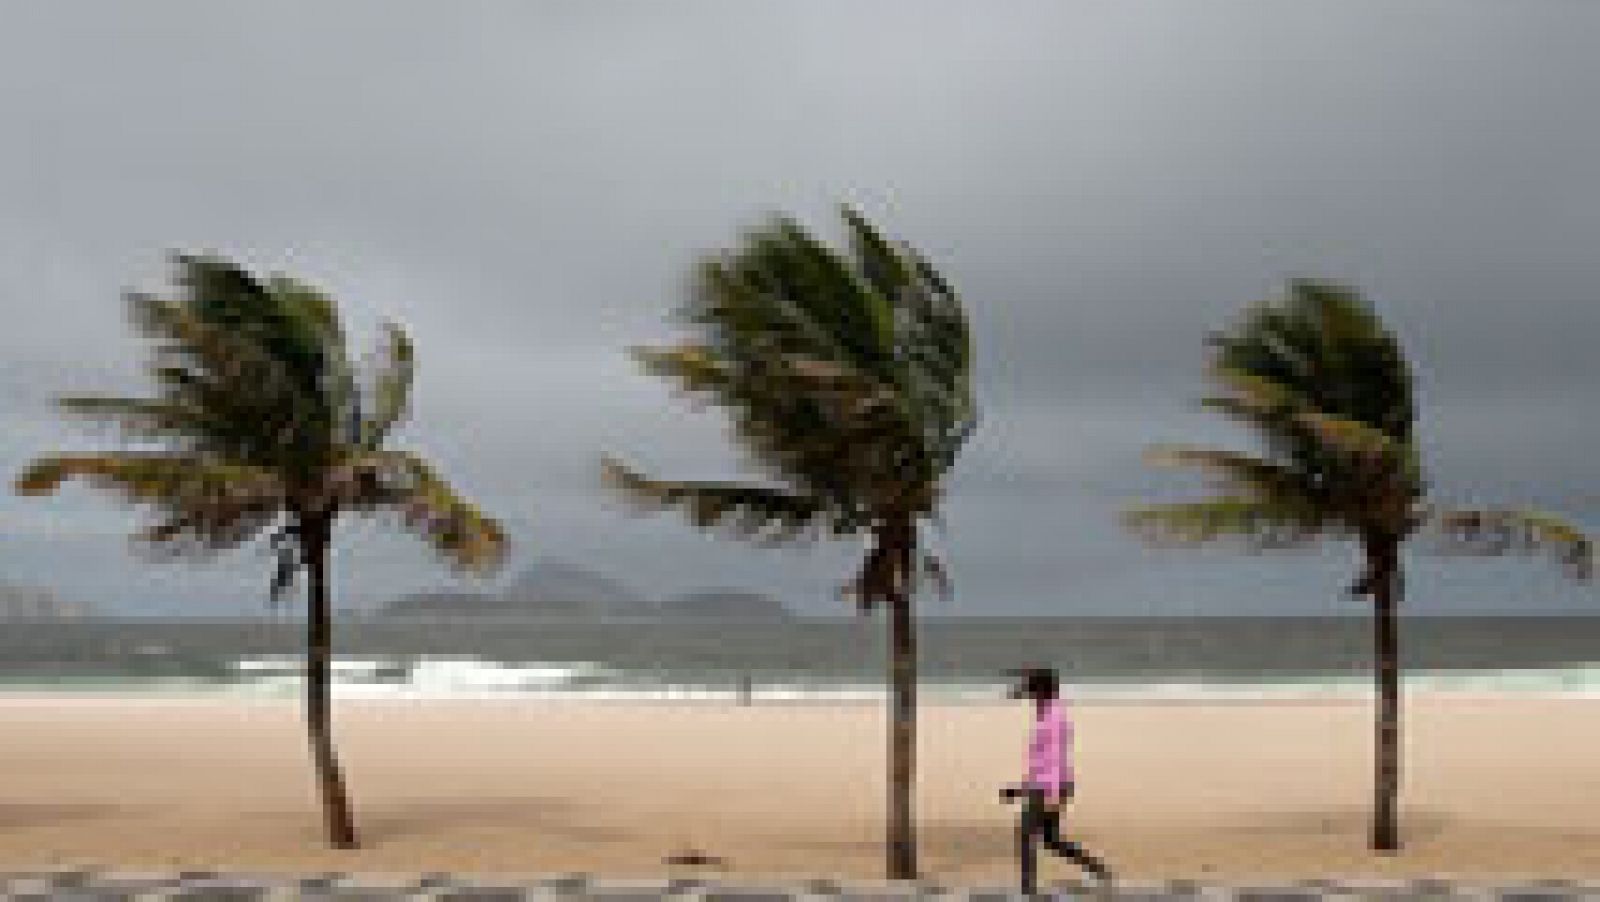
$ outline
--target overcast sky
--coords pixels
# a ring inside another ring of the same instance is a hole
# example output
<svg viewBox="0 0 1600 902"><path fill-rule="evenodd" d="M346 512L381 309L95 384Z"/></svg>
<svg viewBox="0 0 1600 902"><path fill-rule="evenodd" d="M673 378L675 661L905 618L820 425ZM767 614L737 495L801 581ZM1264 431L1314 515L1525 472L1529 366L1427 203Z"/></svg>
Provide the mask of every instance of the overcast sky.
<svg viewBox="0 0 1600 902"><path fill-rule="evenodd" d="M693 415L628 360L626 346L668 338L684 275L698 252L727 244L768 210L789 211L836 239L832 205L847 200L930 255L963 294L975 324L983 421L951 484L944 546L960 597L925 609L955 613L1350 613L1351 549L1273 556L1140 549L1116 524L1122 506L1192 491L1195 480L1143 470L1140 449L1159 440L1248 444L1248 437L1198 411L1205 336L1291 274L1349 279L1369 293L1418 365L1424 442L1435 487L1444 501L1531 501L1600 527L1595 338L1600 319L1599 5L1584 0L1404 2L817 2L88 2L0 0L0 469L11 475L38 453L105 446L113 439L57 417L49 399L66 391L137 392L145 351L125 325L122 290L163 287L169 249L214 250L322 285L363 329L388 316L412 331L420 361L414 421L403 437L511 529L514 570L545 554L605 572L654 595L714 585L769 590L806 613L846 613L833 594L860 546L772 551L699 535L671 514L641 519L616 509L595 480L597 457L610 451L662 476L737 476L718 416ZM124 537L138 519L105 495L77 487L49 500L0 497L0 578L127 613L260 612L269 562L251 551L208 565L155 565L135 555ZM1569 587L1544 560L1416 559L1409 604L1413 612L1600 611L1600 589ZM454 585L420 544L370 528L350 529L336 579L344 605L368 605L400 591Z"/></svg>

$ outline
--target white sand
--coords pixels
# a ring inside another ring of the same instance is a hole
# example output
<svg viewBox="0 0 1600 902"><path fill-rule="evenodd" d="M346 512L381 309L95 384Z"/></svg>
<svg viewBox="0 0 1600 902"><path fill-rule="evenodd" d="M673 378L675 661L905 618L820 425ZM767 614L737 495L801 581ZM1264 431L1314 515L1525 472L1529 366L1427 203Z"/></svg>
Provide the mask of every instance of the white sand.
<svg viewBox="0 0 1600 902"><path fill-rule="evenodd" d="M0 867L100 864L125 868L515 872L592 871L627 877L694 872L664 865L663 858L689 845L722 857L732 873L881 877L885 712L880 704L595 703L578 701L347 701L336 704L336 728L366 847L339 853L323 847L298 704L281 699L0 697ZM1129 876L1222 878L1396 875L1595 877L1600 865L1600 699L1430 697L1408 700L1404 852L1383 858L1364 849L1370 782L1371 706L1366 702L1100 703L1077 707L1080 796L1066 816L1070 829ZM1028 713L1019 705L964 704L923 708L918 803L923 869L929 877L959 883L1012 879L1012 809L997 803L997 787L1018 777ZM1051 860L1046 880L1072 872Z"/></svg>

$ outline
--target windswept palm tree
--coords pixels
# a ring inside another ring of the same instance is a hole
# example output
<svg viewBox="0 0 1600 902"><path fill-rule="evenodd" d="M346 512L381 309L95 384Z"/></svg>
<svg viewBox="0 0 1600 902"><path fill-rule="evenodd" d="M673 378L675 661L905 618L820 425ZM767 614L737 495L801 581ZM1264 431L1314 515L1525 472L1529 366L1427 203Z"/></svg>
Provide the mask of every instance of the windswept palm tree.
<svg viewBox="0 0 1600 902"><path fill-rule="evenodd" d="M261 280L219 257L176 256L178 299L171 300L135 293L128 296L132 322L156 346L150 371L158 389L152 398L80 397L60 401L67 411L119 424L136 443L130 449L104 454L47 457L33 462L16 480L21 494L50 494L67 479L81 478L160 512L159 519L136 536L150 547L174 554L217 553L268 534L278 557L270 594L277 599L304 569L308 582L306 719L329 840L337 848L357 847L355 826L329 729L331 622L326 569L336 521L343 514L393 513L462 570L490 571L502 561L505 542L500 526L458 496L420 457L385 444L407 415L413 374L412 346L401 328L386 324L382 344L368 369L351 360L335 304L315 289L281 275Z"/></svg>
<svg viewBox="0 0 1600 902"><path fill-rule="evenodd" d="M890 878L909 879L917 873L910 794L914 771L916 659L912 601L923 576L948 590L939 561L925 547L923 529L938 513L944 479L977 421L970 385L970 346L965 314L957 295L924 258L908 246L884 239L857 211L843 209L850 240L847 254L835 252L789 218L779 217L749 234L742 248L703 259L683 316L699 335L678 345L634 351L648 370L677 383L688 394L728 410L739 443L763 480L748 484L651 480L609 458L603 465L610 484L646 509L680 508L695 526L773 543L858 535L868 541L864 565L846 587L862 609L888 608L891 650L887 867Z"/></svg>
<svg viewBox="0 0 1600 902"><path fill-rule="evenodd" d="M1350 591L1373 600L1379 701L1376 729L1375 801L1371 831L1371 848L1390 851L1399 848L1396 808L1399 788L1399 672L1397 614L1402 592L1401 546L1425 528L1451 550L1475 553L1548 551L1573 575L1587 578L1593 567L1593 544L1573 526L1553 516L1515 509L1449 510L1429 505L1413 430L1416 416L1411 371L1399 343L1355 289L1331 282L1292 280L1283 298L1253 306L1235 329L1209 337L1213 356L1210 375L1221 391L1201 403L1252 429L1263 445L1259 455L1185 446L1151 448L1151 463L1202 468L1215 476L1221 494L1211 499L1137 509L1127 513L1128 524L1153 542L1197 543L1233 537L1261 549L1300 544L1324 537L1357 541L1365 565Z"/></svg>

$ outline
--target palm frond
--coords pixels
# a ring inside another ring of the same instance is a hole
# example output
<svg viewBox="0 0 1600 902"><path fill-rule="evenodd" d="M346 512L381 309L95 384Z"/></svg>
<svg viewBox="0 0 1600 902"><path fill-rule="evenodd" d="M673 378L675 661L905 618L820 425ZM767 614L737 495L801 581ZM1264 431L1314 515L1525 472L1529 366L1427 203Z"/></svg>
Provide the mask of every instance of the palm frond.
<svg viewBox="0 0 1600 902"><path fill-rule="evenodd" d="M47 457L35 461L17 478L15 487L20 495L43 495L53 493L68 479L83 479L102 487L117 490L134 502L184 501L194 496L212 495L252 500L264 497L281 497L282 485L272 472L257 467L169 455L131 454L76 455Z"/></svg>
<svg viewBox="0 0 1600 902"><path fill-rule="evenodd" d="M149 545L164 546L174 552L195 552L235 547L252 538L275 519L284 502L285 487L276 474L262 468L198 458L151 454L105 454L46 457L35 461L18 476L14 487L19 494L39 496L53 493L66 481L79 479L116 492L130 503L154 506L168 512L164 520L141 531L136 537Z"/></svg>
<svg viewBox="0 0 1600 902"><path fill-rule="evenodd" d="M304 457L327 442L316 433L326 404L302 390L311 377L295 375L289 361L275 356L270 348L252 339L254 332L242 326L205 322L188 303L135 294L128 297L130 313L140 331L158 342L151 371L156 380L160 402L189 412L180 428L163 431L163 436L191 452L276 466Z"/></svg>
<svg viewBox="0 0 1600 902"><path fill-rule="evenodd" d="M1316 507L1325 521L1338 521L1346 534L1375 530L1405 535L1415 527L1415 507L1425 490L1420 459L1412 439L1411 373L1396 339L1356 291L1339 283L1294 279L1279 299L1251 306L1233 329L1207 338L1213 353L1209 376L1222 391L1201 403L1250 429L1260 439L1264 453L1254 459L1189 456L1189 462L1234 476L1231 487L1254 497L1265 484L1287 489L1297 505Z"/></svg>
<svg viewBox="0 0 1600 902"><path fill-rule="evenodd" d="M1401 441L1409 441L1415 418L1410 370L1398 342L1369 304L1351 287L1335 282L1292 278L1279 298L1251 306L1232 331L1210 336L1216 368L1251 374L1301 398L1302 405L1332 416L1366 423Z"/></svg>
<svg viewBox="0 0 1600 902"><path fill-rule="evenodd" d="M779 488L718 482L671 482L646 478L612 458L602 460L602 478L605 484L641 511L682 510L696 528L722 531L735 537L756 539L772 544L790 542L814 535L828 524L830 512L826 504L816 498L791 493Z"/></svg>
<svg viewBox="0 0 1600 902"><path fill-rule="evenodd" d="M1540 553L1549 555L1569 574L1580 579L1590 579L1594 571L1594 542L1571 523L1551 514L1527 510L1498 508L1474 510L1442 510L1432 512L1428 524L1441 541L1442 549L1448 553L1483 555L1498 555L1518 553Z"/></svg>
<svg viewBox="0 0 1600 902"><path fill-rule="evenodd" d="M1206 500L1135 508L1124 514L1124 525L1152 545L1183 546L1203 544L1221 540L1237 540L1249 548L1262 549L1290 547L1305 544L1337 527L1314 509L1241 497L1225 497Z"/></svg>
<svg viewBox="0 0 1600 902"><path fill-rule="evenodd" d="M161 559L208 557L236 548L256 539L282 518L276 499L263 499L259 503L250 505L192 505L185 511L167 511L159 521L136 531L133 538L145 552Z"/></svg>
<svg viewBox="0 0 1600 902"><path fill-rule="evenodd" d="M636 347L630 351L648 373L676 383L680 391L698 401L726 397L732 388L730 367L716 359L705 346L695 343L687 342L665 347Z"/></svg>
<svg viewBox="0 0 1600 902"><path fill-rule="evenodd" d="M1401 466L1411 453L1408 447L1377 428L1354 420L1317 411L1304 411L1296 414L1295 418L1322 441L1327 448L1339 454L1365 472Z"/></svg>
<svg viewBox="0 0 1600 902"><path fill-rule="evenodd" d="M1311 503L1317 494L1317 487L1311 484L1306 475L1283 463L1225 450L1183 445L1156 445L1146 450L1144 458L1148 465L1160 467L1200 468L1211 474L1224 491L1264 502L1305 505Z"/></svg>
<svg viewBox="0 0 1600 902"><path fill-rule="evenodd" d="M820 486L840 458L834 449L813 457L785 453L800 435L835 434L850 446L893 438L901 447L883 460L913 460L931 474L943 473L970 432L975 414L967 379L968 337L960 302L927 262L879 235L860 215L846 208L845 217L851 232L851 255L838 255L791 220L780 216L748 236L745 247L703 260L686 317L703 331L692 352L685 346L640 354L647 367L718 403L734 414L736 431L756 457L782 456L767 463Z"/></svg>
<svg viewBox="0 0 1600 902"><path fill-rule="evenodd" d="M1208 373L1210 380L1222 389L1223 393L1202 398L1199 403L1202 408L1214 410L1257 433L1274 453L1291 455L1304 447L1316 444L1316 437L1301 415L1314 409L1309 401L1291 389L1256 374L1215 364Z"/></svg>
<svg viewBox="0 0 1600 902"><path fill-rule="evenodd" d="M421 457L398 449L361 453L337 467L330 476L330 491L343 507L368 515L397 510L408 528L431 545L439 555L463 571L489 573L504 564L508 541L501 525L468 502Z"/></svg>
<svg viewBox="0 0 1600 902"><path fill-rule="evenodd" d="M1283 413L1314 408L1314 402L1291 386L1276 381L1260 373L1242 369L1224 362L1224 358L1219 356L1208 372L1209 378L1242 404L1252 409L1266 413Z"/></svg>
<svg viewBox="0 0 1600 902"><path fill-rule="evenodd" d="M283 275L260 280L231 261L212 255L178 254L174 259L181 297L170 300L135 294L129 297L132 320L142 333L157 341L166 393L198 397L219 423L234 419L249 425L232 430L269 439L253 452L265 460L330 458L332 448L354 442L361 417L359 392L335 303L319 290ZM246 454L248 444L235 435L233 454Z"/></svg>
<svg viewBox="0 0 1600 902"><path fill-rule="evenodd" d="M970 336L965 311L959 298L928 261L905 243L889 241L856 210L846 205L841 211L849 228L852 256L864 282L872 287L872 300L883 299L887 311L876 320L886 325L892 335L886 377L907 410L908 421L923 426L921 438L927 445L923 453L947 467L976 424L970 384Z"/></svg>
<svg viewBox="0 0 1600 902"><path fill-rule="evenodd" d="M66 396L57 399L57 405L65 411L92 420L115 424L128 435L149 438L196 429L207 422L205 411L190 403L174 399L124 398L116 397Z"/></svg>
<svg viewBox="0 0 1600 902"><path fill-rule="evenodd" d="M337 306L329 296L312 286L282 275L267 280L273 303L264 309L264 326L260 342L279 359L291 362L291 372L297 376L301 395L309 402L308 416L312 417L311 433L327 436L331 447L359 444L363 437L361 393Z"/></svg>
<svg viewBox="0 0 1600 902"><path fill-rule="evenodd" d="M927 261L904 243L889 240L855 210L842 208L849 241L845 253L836 252L787 217L776 217L748 235L740 248L706 258L699 266L685 318L698 332L693 342L635 352L648 371L672 381L696 400L714 402L725 410L750 466L769 484L667 481L648 478L609 458L601 462L607 486L642 510L676 509L698 528L774 544L822 535L880 534L893 522L898 548L875 547L842 592L855 595L863 609L928 581L946 595L951 589L942 563L901 532L937 514L942 483L978 422L972 388L970 336L962 301Z"/></svg>
<svg viewBox="0 0 1600 902"><path fill-rule="evenodd" d="M368 450L377 450L408 414L415 369L413 346L403 329L391 322L383 325L384 337L374 364L377 370L372 391L372 404L362 421L360 446Z"/></svg>

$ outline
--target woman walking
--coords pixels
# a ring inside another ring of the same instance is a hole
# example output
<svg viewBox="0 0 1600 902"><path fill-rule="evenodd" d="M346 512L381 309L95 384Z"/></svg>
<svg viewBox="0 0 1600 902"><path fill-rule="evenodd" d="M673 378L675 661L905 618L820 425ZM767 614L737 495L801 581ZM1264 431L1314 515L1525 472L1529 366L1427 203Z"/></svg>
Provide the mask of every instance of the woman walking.
<svg viewBox="0 0 1600 902"><path fill-rule="evenodd" d="M1072 727L1058 694L1058 677L1052 668L1027 668L1019 673L1021 681L1010 693L1010 698L1028 698L1033 701L1034 715L1027 756L1027 775L1021 787L1007 787L1001 794L1008 800L1022 797L1024 801L1018 824L1018 845L1023 893L1036 894L1036 841L1040 839L1054 852L1073 861L1100 881L1109 882L1113 875L1103 862L1076 843L1060 837L1060 805L1074 794L1074 776L1071 759Z"/></svg>

